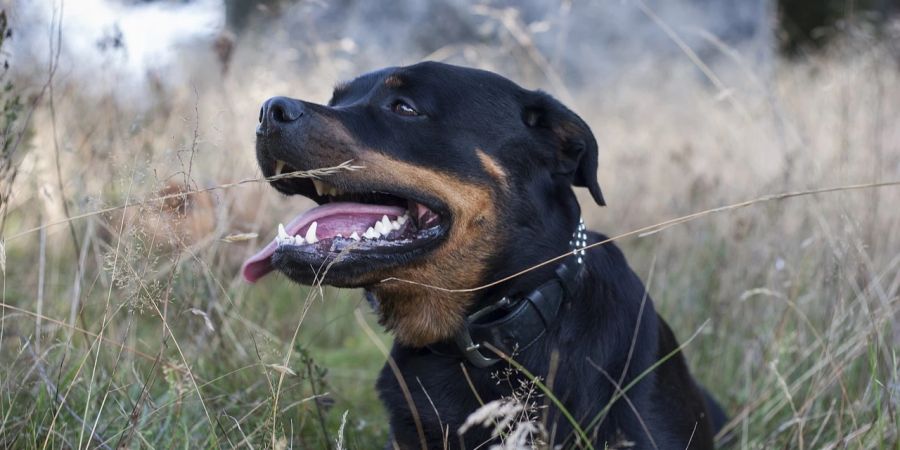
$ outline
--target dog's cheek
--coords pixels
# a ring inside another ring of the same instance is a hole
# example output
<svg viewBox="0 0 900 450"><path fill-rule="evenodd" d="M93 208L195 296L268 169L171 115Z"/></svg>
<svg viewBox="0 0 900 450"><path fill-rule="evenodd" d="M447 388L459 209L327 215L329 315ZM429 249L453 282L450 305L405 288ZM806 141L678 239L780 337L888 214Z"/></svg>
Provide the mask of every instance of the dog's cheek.
<svg viewBox="0 0 900 450"><path fill-rule="evenodd" d="M446 240L429 254L395 268L369 271L354 277L355 285L365 287L379 298L381 323L393 332L398 342L418 347L451 337L459 328L474 298L471 293L446 291L476 287L484 283L486 265L498 240L497 191L506 184L499 181L476 183L428 168L413 165L370 150L363 150L357 154L357 160L365 169L345 175L369 180L382 178L383 184L401 184L413 190L422 190L446 201L453 217L453 222ZM506 177L500 167L482 159L484 163L496 177ZM392 277L407 281L380 281ZM428 286L436 286L444 289L435 289Z"/></svg>
<svg viewBox="0 0 900 450"><path fill-rule="evenodd" d="M474 213L480 209L473 209L465 212L455 226L449 239L429 257L421 262L400 270L396 276L425 286L407 283L394 283L375 288L375 292L381 301L381 323L392 331L401 344L419 347L452 337L462 325L466 314L472 306L474 295L468 292L450 292L429 286L437 286L447 289L462 289L476 287L485 283L486 263L491 255L492 243L496 243L496 225L491 215Z"/></svg>

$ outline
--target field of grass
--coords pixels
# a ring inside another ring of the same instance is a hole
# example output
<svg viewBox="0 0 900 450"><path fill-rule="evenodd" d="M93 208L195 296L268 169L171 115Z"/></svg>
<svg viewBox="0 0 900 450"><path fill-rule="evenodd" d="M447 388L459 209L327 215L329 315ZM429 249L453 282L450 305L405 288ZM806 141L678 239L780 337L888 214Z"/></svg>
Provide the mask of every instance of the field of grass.
<svg viewBox="0 0 900 450"><path fill-rule="evenodd" d="M386 438L385 415L372 386L384 359L365 327L386 345L390 342L357 291L300 287L276 276L250 287L236 275L241 261L274 235L275 225L309 205L302 199L281 197L263 183L238 181L259 178L252 149L259 103L270 96L283 95L325 102L334 83L378 66L357 61L327 42L314 49L274 49L250 40L239 42L226 74L211 51L186 51L182 65L191 75L186 83L163 83L154 75L136 88L123 87L112 71L78 72L65 57L59 65L19 65L3 76L3 164L0 168L2 303L0 310L0 448L132 447L380 448ZM731 416L726 448L900 449L900 314L900 186L834 192L763 202L710 215L654 233L625 238L618 242L649 289L658 309L682 341L697 333L684 350L694 373L722 401ZM543 62L511 26L509 40L455 49L431 56L497 71L562 98L593 127L601 148L599 179L609 206L599 209L583 196L588 227L613 236L706 209L778 193L900 179L900 64L897 49L862 32L838 41L822 53L796 60L756 61L724 46L708 68L689 58L636 61L612 80L568 86L563 76L535 69ZM412 62L427 55L408 55L390 64Z"/></svg>

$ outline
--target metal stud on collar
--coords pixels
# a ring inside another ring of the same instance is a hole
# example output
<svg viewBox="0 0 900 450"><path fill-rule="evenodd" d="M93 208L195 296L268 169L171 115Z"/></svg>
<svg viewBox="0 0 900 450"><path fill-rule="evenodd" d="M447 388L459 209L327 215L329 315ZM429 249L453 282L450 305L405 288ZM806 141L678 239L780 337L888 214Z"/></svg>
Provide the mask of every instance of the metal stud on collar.
<svg viewBox="0 0 900 450"><path fill-rule="evenodd" d="M569 242L570 247L574 253L573 253L577 258L577 262L580 266L584 263L585 249L583 248L587 246L587 238L586 229L583 218L579 218L579 223L575 232L572 234L572 238Z"/></svg>

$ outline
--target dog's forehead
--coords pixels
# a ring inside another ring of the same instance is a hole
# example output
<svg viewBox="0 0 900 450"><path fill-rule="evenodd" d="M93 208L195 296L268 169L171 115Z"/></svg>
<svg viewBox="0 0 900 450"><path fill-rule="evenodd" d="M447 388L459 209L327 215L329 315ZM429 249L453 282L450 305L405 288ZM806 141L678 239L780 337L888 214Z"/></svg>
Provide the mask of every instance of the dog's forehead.
<svg viewBox="0 0 900 450"><path fill-rule="evenodd" d="M332 94L331 104L338 103L341 99L346 98L361 97L372 91L386 75L396 68L386 68L380 70L367 73L359 76L349 81L343 81L336 84Z"/></svg>
<svg viewBox="0 0 900 450"><path fill-rule="evenodd" d="M362 97L376 90L383 89L390 89L423 92L446 92L455 95L462 95L469 93L488 92L515 95L525 90L505 77L489 71L429 61L408 66L384 68L361 75L348 82L339 83L335 88L332 102L347 97Z"/></svg>

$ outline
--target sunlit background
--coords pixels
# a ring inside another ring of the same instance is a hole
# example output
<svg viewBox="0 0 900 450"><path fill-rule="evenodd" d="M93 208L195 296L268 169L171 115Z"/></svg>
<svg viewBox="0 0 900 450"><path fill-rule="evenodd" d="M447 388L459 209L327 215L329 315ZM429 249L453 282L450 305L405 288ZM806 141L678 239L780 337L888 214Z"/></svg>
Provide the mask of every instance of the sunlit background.
<svg viewBox="0 0 900 450"><path fill-rule="evenodd" d="M254 131L261 102L277 94L325 103L334 85L376 68L435 60L493 70L531 89L543 89L563 101L590 123L600 145L599 180L609 206L601 209L582 196L588 226L612 236L706 209L772 194L900 179L900 4L891 0L603 0L596 1L132 0L0 0L3 11L0 184L0 266L3 278L0 324L0 448L129 447L383 448L388 428L372 384L385 359L364 328L390 343L357 291L311 290L276 276L250 287L236 276L241 261L274 236L276 225L309 206L306 200L282 197L256 178ZM649 289L658 310L682 340L700 331L684 352L696 376L720 398L733 419L719 441L726 448L897 448L900 406L898 297L900 288L900 188L894 185L764 202L618 242Z"/></svg>

